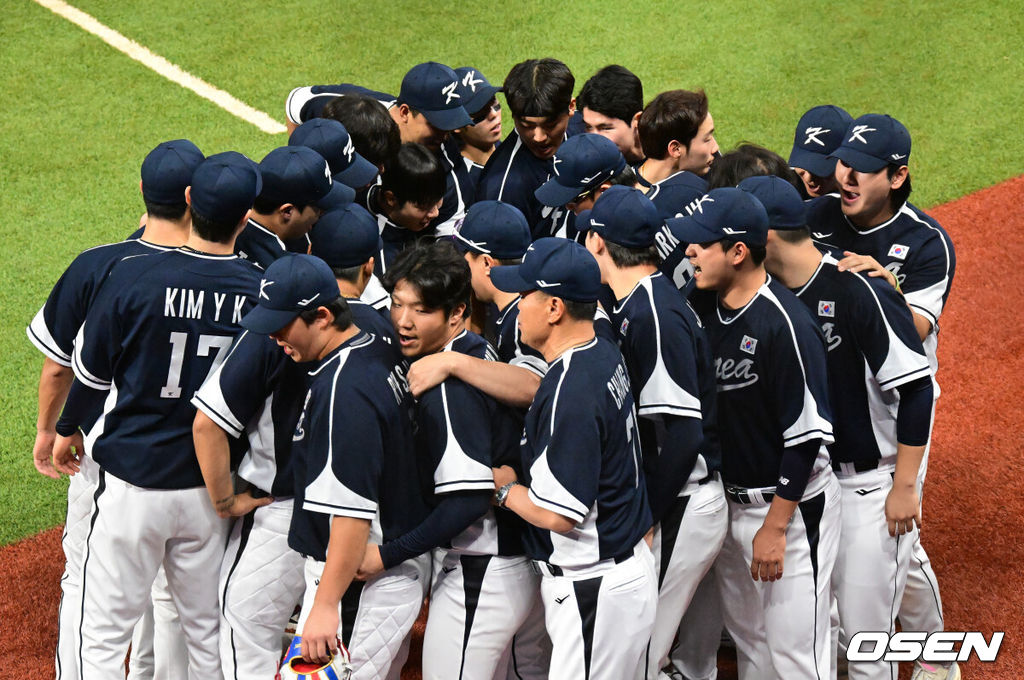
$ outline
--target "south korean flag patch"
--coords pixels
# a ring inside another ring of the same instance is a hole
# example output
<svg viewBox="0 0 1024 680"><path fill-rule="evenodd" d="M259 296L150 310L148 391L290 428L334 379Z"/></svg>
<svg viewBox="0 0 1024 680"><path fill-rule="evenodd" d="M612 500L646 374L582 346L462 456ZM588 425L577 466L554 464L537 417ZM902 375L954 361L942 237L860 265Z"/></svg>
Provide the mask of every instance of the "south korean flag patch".
<svg viewBox="0 0 1024 680"><path fill-rule="evenodd" d="M835 304L833 301L819 300L817 310L818 316L832 318L835 316Z"/></svg>
<svg viewBox="0 0 1024 680"><path fill-rule="evenodd" d="M909 247L901 244L893 244L888 252L888 256L902 261L905 260L909 251Z"/></svg>
<svg viewBox="0 0 1024 680"><path fill-rule="evenodd" d="M757 339L744 335L741 341L740 350L751 355L755 354Z"/></svg>

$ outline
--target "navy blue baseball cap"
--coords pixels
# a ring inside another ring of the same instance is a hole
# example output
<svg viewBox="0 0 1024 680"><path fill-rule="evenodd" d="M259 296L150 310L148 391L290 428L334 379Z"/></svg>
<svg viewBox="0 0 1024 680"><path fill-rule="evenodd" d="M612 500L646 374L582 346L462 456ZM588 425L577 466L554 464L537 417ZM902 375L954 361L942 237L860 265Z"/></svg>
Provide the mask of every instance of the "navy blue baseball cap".
<svg viewBox="0 0 1024 680"><path fill-rule="evenodd" d="M230 151L210 156L197 166L191 178L190 203L193 210L207 219L220 223L240 222L251 208L263 185L260 168L255 162L238 152Z"/></svg>
<svg viewBox="0 0 1024 680"><path fill-rule="evenodd" d="M908 130L903 124L888 115L878 114L867 114L854 120L850 125L840 146L830 156L839 159L857 171L868 173L877 172L890 164L901 166L908 164L911 147L911 138Z"/></svg>
<svg viewBox="0 0 1024 680"><path fill-rule="evenodd" d="M458 78L460 95L462 100L462 106L471 117L484 108L497 93L502 91L501 87L493 86L479 70L472 67L461 67L454 70Z"/></svg>
<svg viewBox="0 0 1024 680"><path fill-rule="evenodd" d="M532 236L527 220L520 210L508 203L492 200L476 202L470 207L464 219L454 235L456 247L463 252L471 252L490 255L497 259L521 259L531 244Z"/></svg>
<svg viewBox="0 0 1024 680"><path fill-rule="evenodd" d="M769 229L784 230L802 229L806 227L806 206L799 193L791 183L777 176L755 176L747 178L739 183L738 188L748 192L757 198L764 207L768 215Z"/></svg>
<svg viewBox="0 0 1024 680"><path fill-rule="evenodd" d="M626 167L626 161L615 143L603 136L591 133L586 133L571 137L561 144L553 160L554 175L544 184L535 191L536 198L544 205L555 207L563 206L577 198L584 191L595 187L617 175Z"/></svg>
<svg viewBox="0 0 1024 680"><path fill-rule="evenodd" d="M450 131L473 124L471 119L463 106L462 96L458 90L459 78L451 68L436 62L426 62L413 67L404 77L400 89L399 100L425 116L430 124L439 130Z"/></svg>
<svg viewBox="0 0 1024 680"><path fill-rule="evenodd" d="M601 293L601 275L597 262L584 246L568 239L556 237L547 237L536 240L528 249L521 265L493 267L490 271L492 282L499 290L518 293L537 290L552 296L579 302L595 302Z"/></svg>
<svg viewBox="0 0 1024 680"><path fill-rule="evenodd" d="M284 256L270 264L263 276L256 306L241 319L241 326L253 332L263 334L274 333L285 327L301 313L326 304L340 297L337 281L330 267L322 259L309 255L297 254Z"/></svg>
<svg viewBox="0 0 1024 680"><path fill-rule="evenodd" d="M599 234L608 241L630 248L646 248L654 243L656 235L664 223L656 206L643 192L635 188L618 185L608 188L598 199L586 219L580 219L583 215L577 216L576 227L581 232L591 230Z"/></svg>
<svg viewBox="0 0 1024 680"><path fill-rule="evenodd" d="M327 118L313 118L298 126L292 133L289 139L289 146L304 146L318 152L327 161L334 179L354 189L359 189L371 183L377 177L378 168L367 160L356 151L349 134L340 121Z"/></svg>
<svg viewBox="0 0 1024 680"><path fill-rule="evenodd" d="M206 158L195 144L185 138L161 143L146 156L141 167L142 191L145 200L152 203L166 205L183 204L185 188L189 186L195 170Z"/></svg>
<svg viewBox="0 0 1024 680"><path fill-rule="evenodd" d="M769 221L765 207L751 193L735 187L725 187L713 190L698 199L694 212L690 216L670 219L666 221L673 234L684 243L706 243L726 239L744 243L749 246L766 244Z"/></svg>
<svg viewBox="0 0 1024 680"><path fill-rule="evenodd" d="M376 218L360 205L352 204L346 207L329 211L322 215L310 233L311 254L323 260L332 268L346 268L364 264L370 258L378 255L382 246L379 227Z"/></svg>
<svg viewBox="0 0 1024 680"><path fill-rule="evenodd" d="M260 169L264 179L264 187L261 196L278 204L313 205L325 211L352 203L355 197L355 190L339 182L334 182L328 162L322 155L310 148L303 146L287 146L276 148L266 155L260 163Z"/></svg>
<svg viewBox="0 0 1024 680"><path fill-rule="evenodd" d="M853 119L851 115L841 108L833 105L821 105L808 110L799 120L795 133L793 146L788 162L791 167L803 169L818 177L828 177L834 173L836 160L829 157L839 146L844 138L845 133Z"/></svg>

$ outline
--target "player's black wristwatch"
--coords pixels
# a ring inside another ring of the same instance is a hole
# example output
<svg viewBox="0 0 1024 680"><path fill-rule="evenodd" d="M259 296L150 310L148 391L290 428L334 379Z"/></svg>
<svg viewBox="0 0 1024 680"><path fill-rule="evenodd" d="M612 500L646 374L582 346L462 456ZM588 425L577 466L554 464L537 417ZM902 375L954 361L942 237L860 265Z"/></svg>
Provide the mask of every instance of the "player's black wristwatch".
<svg viewBox="0 0 1024 680"><path fill-rule="evenodd" d="M519 481L512 481L499 488L495 495L495 502L498 507L505 508L508 495L512 487L519 485Z"/></svg>

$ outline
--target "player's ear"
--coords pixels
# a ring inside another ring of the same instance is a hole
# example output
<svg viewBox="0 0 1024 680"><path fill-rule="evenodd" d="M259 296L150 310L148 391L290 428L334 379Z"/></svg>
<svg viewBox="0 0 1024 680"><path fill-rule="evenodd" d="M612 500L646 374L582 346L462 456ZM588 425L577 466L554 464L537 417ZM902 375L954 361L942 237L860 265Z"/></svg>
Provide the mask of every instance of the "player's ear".
<svg viewBox="0 0 1024 680"><path fill-rule="evenodd" d="M141 194L143 190L143 184L141 178L139 182L139 188Z"/></svg>
<svg viewBox="0 0 1024 680"><path fill-rule="evenodd" d="M407 103L402 103L397 106L396 109L400 118L402 123L407 123L409 118L411 114L411 110Z"/></svg>
<svg viewBox="0 0 1024 680"><path fill-rule="evenodd" d="M632 118L630 122L630 126L635 133L638 129L639 121L643 111L638 111Z"/></svg>
<svg viewBox="0 0 1024 680"><path fill-rule="evenodd" d="M184 193L185 199L187 205L191 206L191 199L190 194L191 186L187 186ZM141 179L140 181L140 189L141 187Z"/></svg>
<svg viewBox="0 0 1024 680"><path fill-rule="evenodd" d="M898 190L904 183L909 175L909 171L908 166L904 165L899 168L890 180L890 190Z"/></svg>
<svg viewBox="0 0 1024 680"><path fill-rule="evenodd" d="M278 211L281 215L285 222L290 221L293 217L295 212L294 208L295 208L294 204L286 203L279 206Z"/></svg>
<svg viewBox="0 0 1024 680"><path fill-rule="evenodd" d="M555 325L562 319L566 312L564 300L550 295L547 301L547 321L549 325Z"/></svg>
<svg viewBox="0 0 1024 680"><path fill-rule="evenodd" d="M362 272L365 280L368 280L372 277L375 264L375 258L371 256L362 266Z"/></svg>
<svg viewBox="0 0 1024 680"><path fill-rule="evenodd" d="M380 198L385 208L389 210L393 210L398 207L398 202L394 192L389 189L381 192Z"/></svg>
<svg viewBox="0 0 1024 680"><path fill-rule="evenodd" d="M448 319L448 324L453 327L457 326L460 323L462 323L468 311L466 303L460 303L452 309Z"/></svg>
<svg viewBox="0 0 1024 680"><path fill-rule="evenodd" d="M576 99L577 98L573 97L570 102L568 111L570 118L576 111Z"/></svg>
<svg viewBox="0 0 1024 680"><path fill-rule="evenodd" d="M685 151L685 147L677 140L671 140L668 145L668 153L673 159L677 159L683 155Z"/></svg>

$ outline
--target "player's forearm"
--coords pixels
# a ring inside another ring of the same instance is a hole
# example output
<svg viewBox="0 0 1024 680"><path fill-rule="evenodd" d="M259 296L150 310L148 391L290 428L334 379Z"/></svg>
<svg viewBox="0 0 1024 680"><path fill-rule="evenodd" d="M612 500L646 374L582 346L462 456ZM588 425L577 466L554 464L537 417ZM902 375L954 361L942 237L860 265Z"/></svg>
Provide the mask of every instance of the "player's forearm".
<svg viewBox="0 0 1024 680"><path fill-rule="evenodd" d="M234 500L234 490L230 468L230 448L227 433L203 412L199 409L193 423L193 438L196 454L211 502L218 514L229 513L230 507Z"/></svg>
<svg viewBox="0 0 1024 680"><path fill-rule="evenodd" d="M87 420L88 416L95 406L106 398L107 392L102 390L96 390L75 379L68 392L61 415L55 427L57 433L66 437L74 433Z"/></svg>
<svg viewBox="0 0 1024 680"><path fill-rule="evenodd" d="M336 607L350 585L363 558L370 531L370 522L367 520L341 516L334 516L331 521L330 536L324 569L314 599L314 604Z"/></svg>
<svg viewBox="0 0 1024 680"><path fill-rule="evenodd" d="M776 494L770 505L768 512L763 523L763 527L783 532L787 529L798 506L798 501L788 500Z"/></svg>
<svg viewBox="0 0 1024 680"><path fill-rule="evenodd" d="M664 515L672 506L692 472L703 441L703 428L700 418L665 416L666 433L664 445L649 464L645 464L645 480L647 485L649 506L655 523L659 523Z"/></svg>
<svg viewBox="0 0 1024 680"><path fill-rule="evenodd" d="M61 410L67 397L74 377L72 368L59 364L50 358L46 356L40 375L38 390L38 404L37 431L53 432Z"/></svg>
<svg viewBox="0 0 1024 680"><path fill-rule="evenodd" d="M932 328L932 323L928 318L915 311L913 307L910 307L913 318L914 325L919 337L922 342L930 335Z"/></svg>
<svg viewBox="0 0 1024 680"><path fill-rule="evenodd" d="M491 493L475 491L445 494L431 512L420 524L401 536L380 546L381 561L386 569L390 568L424 553L432 549L446 544L453 538L470 526L486 513L490 504Z"/></svg>
<svg viewBox="0 0 1024 680"><path fill-rule="evenodd" d="M926 446L912 446L899 443L897 447L897 458L892 487L902 489L915 489L919 471Z"/></svg>
<svg viewBox="0 0 1024 680"><path fill-rule="evenodd" d="M540 377L528 369L499 362L481 359L464 354L452 352L451 375L469 384L495 399L507 405L518 408L528 408L532 402L540 383Z"/></svg>
<svg viewBox="0 0 1024 680"><path fill-rule="evenodd" d="M574 521L562 515L536 505L529 497L528 487L521 485L516 485L511 488L505 501L505 508L515 513L530 524L540 528L560 533L566 533L572 530L576 525Z"/></svg>

